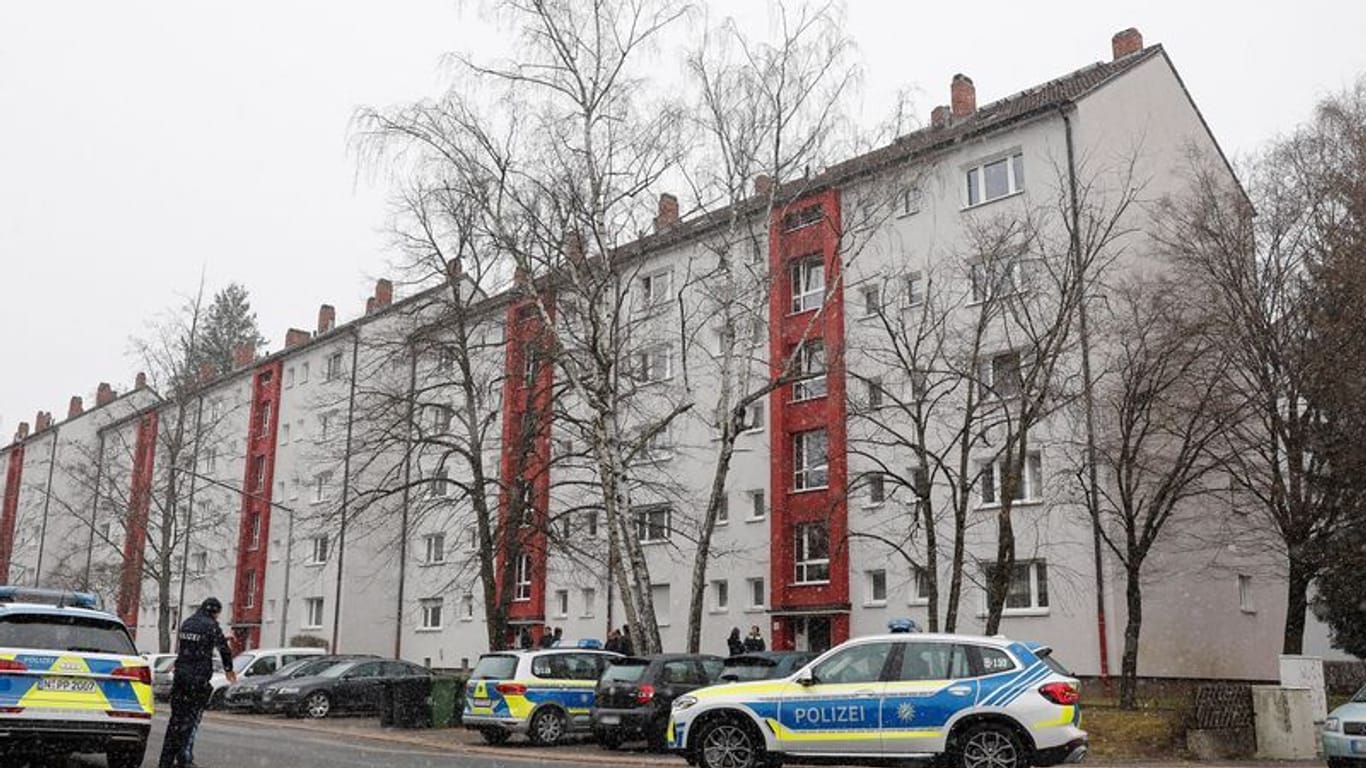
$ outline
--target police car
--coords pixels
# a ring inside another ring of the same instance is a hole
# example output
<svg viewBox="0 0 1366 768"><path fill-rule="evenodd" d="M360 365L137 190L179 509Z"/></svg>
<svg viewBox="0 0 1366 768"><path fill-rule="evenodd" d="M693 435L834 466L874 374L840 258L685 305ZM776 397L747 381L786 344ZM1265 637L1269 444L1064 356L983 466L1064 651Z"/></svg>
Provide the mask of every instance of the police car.
<svg viewBox="0 0 1366 768"><path fill-rule="evenodd" d="M111 614L96 609L97 600L89 594L0 586L0 755L12 759L17 755L60 755L78 752L104 752L109 768L135 768L142 763L153 712L151 667L138 653L124 624Z"/></svg>
<svg viewBox="0 0 1366 768"><path fill-rule="evenodd" d="M597 681L610 663L621 655L589 647L499 652L486 654L479 658L466 687L462 723L468 729L477 730L489 744L502 744L514 733L527 734L534 744L551 745L574 733L588 732Z"/></svg>
<svg viewBox="0 0 1366 768"><path fill-rule="evenodd" d="M1048 647L996 637L899 633L853 639L825 653L788 678L721 685L701 689L674 701L667 737L670 749L703 768L755 768L784 758L839 758L850 762L948 757L960 768L1021 768L1081 761L1087 753L1087 734L1080 728L1078 681L1051 659Z"/></svg>

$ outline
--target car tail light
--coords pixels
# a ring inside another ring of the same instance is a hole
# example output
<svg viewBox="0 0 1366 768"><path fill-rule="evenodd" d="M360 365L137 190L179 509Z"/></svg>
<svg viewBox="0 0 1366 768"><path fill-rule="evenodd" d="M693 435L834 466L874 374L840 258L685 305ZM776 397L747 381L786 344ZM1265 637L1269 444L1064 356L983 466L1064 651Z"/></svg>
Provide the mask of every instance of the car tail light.
<svg viewBox="0 0 1366 768"><path fill-rule="evenodd" d="M499 693L505 695L525 695L528 690L526 684L505 682L495 684L495 690Z"/></svg>
<svg viewBox="0 0 1366 768"><path fill-rule="evenodd" d="M16 660L6 659L0 659L0 673L7 672L23 672L28 670L27 666L22 662Z"/></svg>
<svg viewBox="0 0 1366 768"><path fill-rule="evenodd" d="M125 679L135 682L139 682L145 685L152 685L152 680L151 669L147 666L131 666L117 668L112 671L111 675L116 678Z"/></svg>
<svg viewBox="0 0 1366 768"><path fill-rule="evenodd" d="M1079 701L1079 692L1076 686L1070 683L1056 682L1044 685L1039 688L1039 693L1050 702L1060 705L1076 705Z"/></svg>
<svg viewBox="0 0 1366 768"><path fill-rule="evenodd" d="M117 710L106 710L106 714L110 717L118 718L139 719L152 719L152 713L148 712Z"/></svg>
<svg viewBox="0 0 1366 768"><path fill-rule="evenodd" d="M648 704L653 700L655 693L654 685L648 684L643 684L638 687L635 701L639 704Z"/></svg>

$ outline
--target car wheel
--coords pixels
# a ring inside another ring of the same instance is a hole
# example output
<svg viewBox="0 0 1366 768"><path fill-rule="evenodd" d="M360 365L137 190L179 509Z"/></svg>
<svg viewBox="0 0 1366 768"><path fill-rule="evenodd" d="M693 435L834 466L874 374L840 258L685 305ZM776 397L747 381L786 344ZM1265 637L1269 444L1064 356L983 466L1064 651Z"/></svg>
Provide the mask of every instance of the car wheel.
<svg viewBox="0 0 1366 768"><path fill-rule="evenodd" d="M1355 764L1350 758L1333 757L1326 757L1326 763L1329 768L1350 768Z"/></svg>
<svg viewBox="0 0 1366 768"><path fill-rule="evenodd" d="M210 710L218 710L223 709L226 692L226 687L213 690L205 707Z"/></svg>
<svg viewBox="0 0 1366 768"><path fill-rule="evenodd" d="M323 692L319 691L308 695L302 704L301 711L304 716L313 719L321 719L327 717L331 709L331 704L329 696Z"/></svg>
<svg viewBox="0 0 1366 768"><path fill-rule="evenodd" d="M760 768L761 764L761 747L755 734L744 723L728 718L706 722L700 729L696 737L696 754L700 768Z"/></svg>
<svg viewBox="0 0 1366 768"><path fill-rule="evenodd" d="M146 741L133 744L122 744L110 746L106 753L106 760L108 768L139 768L142 764L145 756Z"/></svg>
<svg viewBox="0 0 1366 768"><path fill-rule="evenodd" d="M501 728L485 728L480 730L481 735L486 743L493 745L501 745L507 742L511 734L508 730Z"/></svg>
<svg viewBox="0 0 1366 768"><path fill-rule="evenodd" d="M957 768L1024 768L1028 765L1022 744L1019 739L1007 726L989 723L970 728L961 738L957 750Z"/></svg>
<svg viewBox="0 0 1366 768"><path fill-rule="evenodd" d="M537 745L546 746L554 745L564 737L566 732L566 722L564 716L556 709L543 709L534 716L530 724L529 733L532 743Z"/></svg>

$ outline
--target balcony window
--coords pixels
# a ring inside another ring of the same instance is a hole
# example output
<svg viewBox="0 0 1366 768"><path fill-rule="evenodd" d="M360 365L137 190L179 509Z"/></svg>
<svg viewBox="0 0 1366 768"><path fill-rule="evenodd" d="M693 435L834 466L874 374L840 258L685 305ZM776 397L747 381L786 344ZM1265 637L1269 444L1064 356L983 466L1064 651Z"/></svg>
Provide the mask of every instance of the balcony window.
<svg viewBox="0 0 1366 768"><path fill-rule="evenodd" d="M824 428L795 434L793 441L794 489L799 491L826 487L829 481L828 452L828 437Z"/></svg>
<svg viewBox="0 0 1366 768"><path fill-rule="evenodd" d="M794 549L795 569L795 580L797 584L828 583L830 576L829 539L828 530L824 523L802 523L795 526L795 545Z"/></svg>
<svg viewBox="0 0 1366 768"><path fill-rule="evenodd" d="M816 309L823 303L825 291L825 269L823 256L813 255L801 258L794 262L790 269L792 296L792 310L794 314Z"/></svg>
<svg viewBox="0 0 1366 768"><path fill-rule="evenodd" d="M825 396L827 392L826 365L824 346L822 340L809 340L797 350L796 371L798 378L792 385L792 400L796 402Z"/></svg>

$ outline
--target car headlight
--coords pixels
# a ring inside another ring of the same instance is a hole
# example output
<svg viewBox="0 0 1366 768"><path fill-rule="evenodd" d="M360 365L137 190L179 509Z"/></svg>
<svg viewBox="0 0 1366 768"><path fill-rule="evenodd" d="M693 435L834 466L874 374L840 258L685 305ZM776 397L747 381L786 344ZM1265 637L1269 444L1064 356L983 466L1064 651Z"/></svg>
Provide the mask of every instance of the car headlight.
<svg viewBox="0 0 1366 768"><path fill-rule="evenodd" d="M698 703L698 699L696 697L689 695L685 695L677 698L673 704L673 710L678 711L686 710Z"/></svg>
<svg viewBox="0 0 1366 768"><path fill-rule="evenodd" d="M282 687L274 689L274 691L279 694L296 694L301 690L297 687Z"/></svg>
<svg viewBox="0 0 1366 768"><path fill-rule="evenodd" d="M1323 724L1323 731L1328 732L1338 732L1341 730L1340 719L1337 717L1328 717Z"/></svg>

